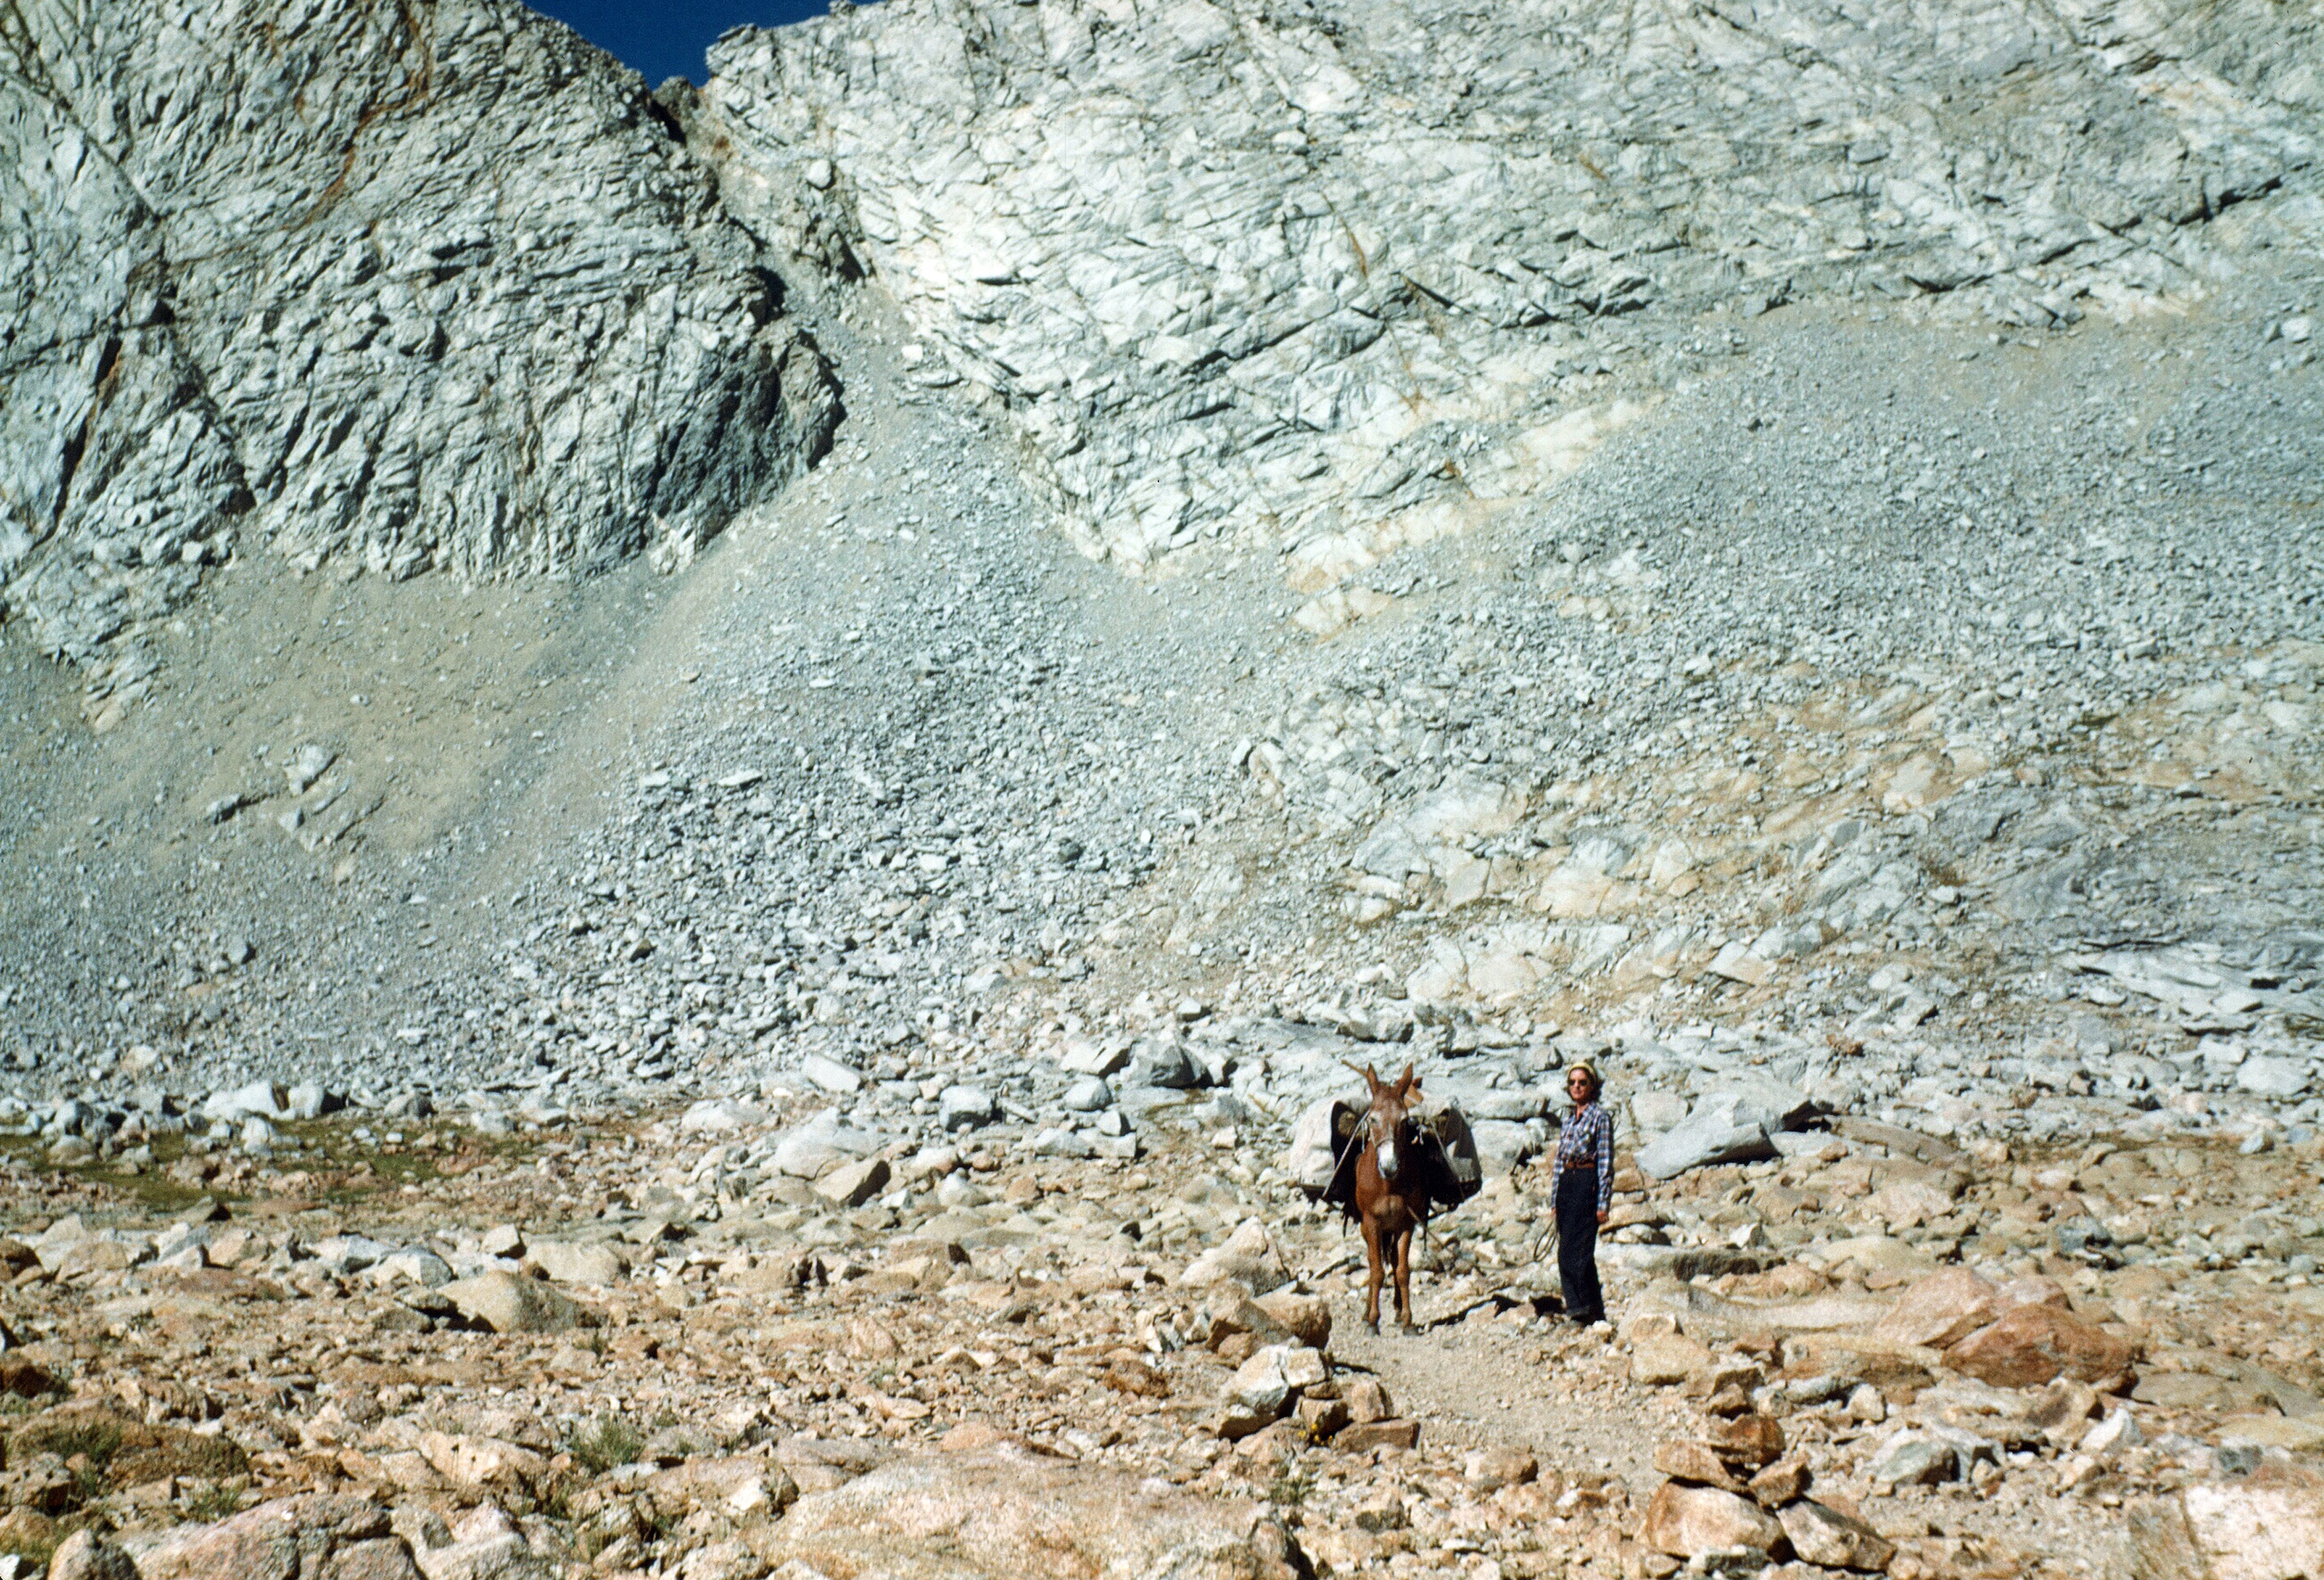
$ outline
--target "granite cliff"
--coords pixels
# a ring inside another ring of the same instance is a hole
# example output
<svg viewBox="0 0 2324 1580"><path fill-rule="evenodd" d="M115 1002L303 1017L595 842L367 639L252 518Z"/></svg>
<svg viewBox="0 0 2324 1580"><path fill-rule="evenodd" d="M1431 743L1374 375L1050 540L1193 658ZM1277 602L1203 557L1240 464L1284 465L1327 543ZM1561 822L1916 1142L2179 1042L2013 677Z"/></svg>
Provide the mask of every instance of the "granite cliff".
<svg viewBox="0 0 2324 1580"><path fill-rule="evenodd" d="M991 395L1025 437L1078 544L1132 567L1222 532L1281 550L1306 590L1322 590L1402 545L1452 532L1527 500L1638 410L1638 399L1727 349L1722 328L1795 299L1918 300L1957 319L2043 329L2093 313L2176 310L2253 247L2313 246L2322 69L2313 10L2274 4L1863 6L1814 4L1518 5L907 1L774 32L738 30L712 51L705 115L734 211L781 250L822 270L869 269L935 353L918 376Z"/></svg>
<svg viewBox="0 0 2324 1580"><path fill-rule="evenodd" d="M192 595L208 568L242 553L337 575L481 577L602 567L658 542L686 554L804 467L832 431L836 393L813 346L781 312L779 288L632 75L554 23L494 0L263 8L35 2L10 7L0 37L0 601L43 648L88 663ZM152 663L120 652L97 670L96 698L138 683Z"/></svg>

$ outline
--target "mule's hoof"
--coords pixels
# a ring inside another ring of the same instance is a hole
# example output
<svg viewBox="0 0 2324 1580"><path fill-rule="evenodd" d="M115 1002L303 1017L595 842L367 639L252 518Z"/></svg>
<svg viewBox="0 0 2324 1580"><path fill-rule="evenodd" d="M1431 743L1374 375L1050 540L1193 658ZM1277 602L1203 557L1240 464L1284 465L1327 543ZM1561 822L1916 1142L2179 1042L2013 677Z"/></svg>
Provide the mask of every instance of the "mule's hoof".
<svg viewBox="0 0 2324 1580"><path fill-rule="evenodd" d="M1379 1326L1378 1319L1367 1319L1366 1326L1370 1333L1376 1335L1379 1333Z"/></svg>
<svg viewBox="0 0 2324 1580"><path fill-rule="evenodd" d="M1407 1336L1416 1335L1420 1330L1419 1326L1414 1320L1406 1319L1399 1324L1401 1332Z"/></svg>

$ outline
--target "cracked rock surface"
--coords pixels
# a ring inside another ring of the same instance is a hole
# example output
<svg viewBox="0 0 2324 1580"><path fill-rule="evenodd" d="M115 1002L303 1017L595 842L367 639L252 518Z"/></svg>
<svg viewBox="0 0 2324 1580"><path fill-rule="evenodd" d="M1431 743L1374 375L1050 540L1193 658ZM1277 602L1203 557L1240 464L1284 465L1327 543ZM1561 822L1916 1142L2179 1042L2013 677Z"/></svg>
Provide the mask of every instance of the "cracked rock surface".
<svg viewBox="0 0 2324 1580"><path fill-rule="evenodd" d="M0 606L45 649L84 661L182 603L211 568L242 552L277 556L303 571L491 574L600 567L659 541L685 555L806 466L832 429L836 396L816 350L780 312L779 290L632 76L558 24L497 0L236 13L193 4L26 4L0 30Z"/></svg>
<svg viewBox="0 0 2324 1580"><path fill-rule="evenodd" d="M1003 4L911 0L774 31L737 30L713 49L701 121L736 213L781 250L826 269L875 273L935 353L915 376L990 393L1038 454L1076 543L1133 567L1218 534L1290 553L1295 579L1316 591L1397 549L1471 526L1569 470L1597 439L1637 416L1634 400L1576 408L1576 382L1615 369L1638 382L1718 349L1719 328L1689 321L1714 305L1747 315L1804 294L1952 297L1960 312L2029 327L2181 300L2241 249L2315 234L2319 23L2306 8L2004 5L1869 13L1815 4L1490 9L1395 4Z"/></svg>

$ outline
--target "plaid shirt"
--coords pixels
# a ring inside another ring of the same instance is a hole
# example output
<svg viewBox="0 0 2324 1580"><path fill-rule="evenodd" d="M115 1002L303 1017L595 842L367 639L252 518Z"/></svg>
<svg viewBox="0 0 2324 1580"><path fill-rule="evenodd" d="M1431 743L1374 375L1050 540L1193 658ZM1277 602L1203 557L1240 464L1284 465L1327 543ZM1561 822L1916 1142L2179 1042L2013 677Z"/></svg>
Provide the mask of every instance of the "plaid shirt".
<svg viewBox="0 0 2324 1580"><path fill-rule="evenodd" d="M1613 1142L1612 1119L1601 1103L1592 1102L1576 1106L1563 1121L1554 1163L1561 1178L1570 1166L1595 1168L1599 1211L1607 1211L1610 1204Z"/></svg>

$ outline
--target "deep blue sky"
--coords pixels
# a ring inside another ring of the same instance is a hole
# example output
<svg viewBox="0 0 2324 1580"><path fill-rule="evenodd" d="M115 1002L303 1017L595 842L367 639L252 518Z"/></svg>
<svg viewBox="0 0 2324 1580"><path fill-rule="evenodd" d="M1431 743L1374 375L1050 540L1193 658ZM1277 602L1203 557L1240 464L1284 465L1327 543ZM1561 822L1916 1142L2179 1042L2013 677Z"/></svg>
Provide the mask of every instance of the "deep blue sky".
<svg viewBox="0 0 2324 1580"><path fill-rule="evenodd" d="M825 0L665 0L639 4L632 0L530 0L535 9L566 23L585 37L642 73L650 88L672 76L684 76L698 85L705 79L704 51L722 32L739 24L776 25L825 14Z"/></svg>

